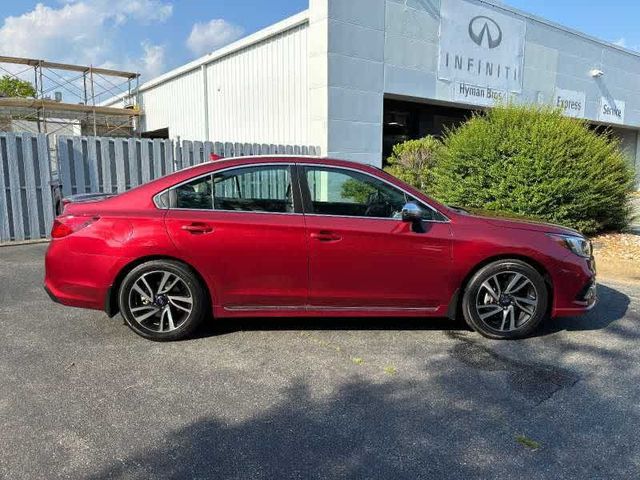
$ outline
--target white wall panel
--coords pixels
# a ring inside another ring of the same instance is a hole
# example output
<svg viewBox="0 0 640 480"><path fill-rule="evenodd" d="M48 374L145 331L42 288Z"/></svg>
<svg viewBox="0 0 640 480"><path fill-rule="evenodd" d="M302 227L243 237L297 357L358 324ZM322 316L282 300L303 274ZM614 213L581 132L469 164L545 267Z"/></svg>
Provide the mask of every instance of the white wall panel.
<svg viewBox="0 0 640 480"><path fill-rule="evenodd" d="M141 102L144 115L141 131L150 131L168 127L170 137L175 138L179 136L186 139L195 140L204 140L204 110L202 72L199 68L141 92Z"/></svg>
<svg viewBox="0 0 640 480"><path fill-rule="evenodd" d="M304 24L207 65L209 125L209 135L211 140L285 144L308 144L307 24Z"/></svg>
<svg viewBox="0 0 640 480"><path fill-rule="evenodd" d="M141 131L149 131L168 127L171 138L233 142L307 145L309 141L308 130L307 31L307 22L198 66L186 73L157 83L147 88L141 87L141 102L144 113ZM206 92L203 82L206 77ZM208 97L207 108L204 97Z"/></svg>

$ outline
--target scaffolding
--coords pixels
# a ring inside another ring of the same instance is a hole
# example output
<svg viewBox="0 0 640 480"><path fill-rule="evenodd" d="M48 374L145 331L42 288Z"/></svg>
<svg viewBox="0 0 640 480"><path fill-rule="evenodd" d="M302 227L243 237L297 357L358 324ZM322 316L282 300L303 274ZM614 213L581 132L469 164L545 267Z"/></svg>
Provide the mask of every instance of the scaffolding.
<svg viewBox="0 0 640 480"><path fill-rule="evenodd" d="M135 130L137 120L141 114L137 99L140 74L97 67L53 62L29 58L0 56L0 75L7 75L13 78L30 81L33 85L36 93L35 97L28 98L18 97L0 97L0 120L4 121L4 128L0 121L0 129L31 131L53 135L60 133L68 133L70 128L78 130L78 134L100 136L124 135L131 136ZM124 94L125 102L122 107L106 106L102 105L106 100Z"/></svg>

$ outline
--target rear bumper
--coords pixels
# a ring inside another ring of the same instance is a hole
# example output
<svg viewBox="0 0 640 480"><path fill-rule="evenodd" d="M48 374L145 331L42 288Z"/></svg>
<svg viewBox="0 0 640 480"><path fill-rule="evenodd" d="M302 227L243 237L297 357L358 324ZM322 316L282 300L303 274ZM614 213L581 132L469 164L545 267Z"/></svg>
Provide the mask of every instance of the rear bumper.
<svg viewBox="0 0 640 480"><path fill-rule="evenodd" d="M50 244L45 259L45 274L44 289L53 301L68 306L99 310L105 310L105 300L115 277L120 268L126 263L126 259L101 255L78 253L65 248L64 240L60 241L53 240Z"/></svg>
<svg viewBox="0 0 640 480"><path fill-rule="evenodd" d="M56 303L60 303L60 301L58 299L45 284L43 287L45 291L48 295L51 300Z"/></svg>

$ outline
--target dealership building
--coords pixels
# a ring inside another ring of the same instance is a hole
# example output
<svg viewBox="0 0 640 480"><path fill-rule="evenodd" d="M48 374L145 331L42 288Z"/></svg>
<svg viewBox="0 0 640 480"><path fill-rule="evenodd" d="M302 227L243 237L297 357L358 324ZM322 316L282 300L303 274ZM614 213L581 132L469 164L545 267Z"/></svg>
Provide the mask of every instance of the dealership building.
<svg viewBox="0 0 640 480"><path fill-rule="evenodd" d="M143 136L231 142L318 146L323 155L380 165L394 143L430 134L441 135L445 129L467 118L474 111L503 102L555 105L569 116L587 119L594 126L607 126L620 140L631 162L640 172L640 54L490 0L310 0L309 9L141 85L136 99L118 98L110 103L138 101L143 113L138 129Z"/></svg>

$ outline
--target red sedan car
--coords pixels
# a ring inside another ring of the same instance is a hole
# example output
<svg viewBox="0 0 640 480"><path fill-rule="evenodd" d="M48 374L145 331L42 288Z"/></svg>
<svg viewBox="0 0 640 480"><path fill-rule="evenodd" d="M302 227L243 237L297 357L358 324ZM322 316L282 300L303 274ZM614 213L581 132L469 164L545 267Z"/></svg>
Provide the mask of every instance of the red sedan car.
<svg viewBox="0 0 640 480"><path fill-rule="evenodd" d="M544 318L582 314L596 303L595 271L590 242L574 230L552 225L476 216L438 203L377 168L345 161L296 157L250 157L216 161L186 169L118 195L71 199L55 222L46 259L45 289L54 300L65 305L104 310L110 317L120 312L133 331L151 340L175 340L189 336L205 319L256 316L349 316L396 316L453 317L461 313L472 328L489 338L504 339L523 337L534 331Z"/></svg>

